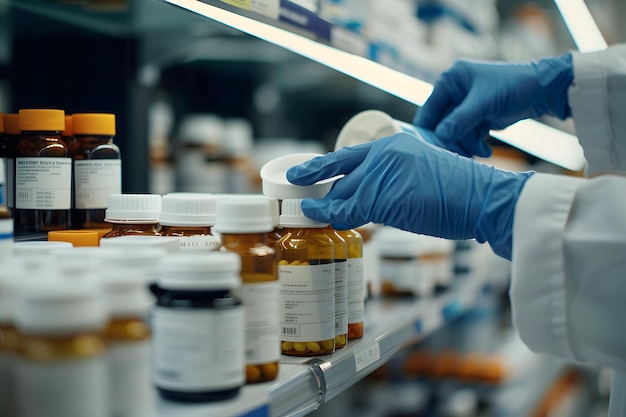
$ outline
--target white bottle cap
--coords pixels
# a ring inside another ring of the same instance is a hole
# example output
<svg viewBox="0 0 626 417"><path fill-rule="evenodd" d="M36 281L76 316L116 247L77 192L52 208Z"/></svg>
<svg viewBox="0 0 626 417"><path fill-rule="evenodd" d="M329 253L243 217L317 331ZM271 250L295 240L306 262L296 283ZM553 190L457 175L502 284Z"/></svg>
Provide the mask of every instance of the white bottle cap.
<svg viewBox="0 0 626 417"><path fill-rule="evenodd" d="M19 259L11 259L2 261L2 268L0 268L0 323L4 324L13 322L13 315L15 295L15 286L23 277L23 268Z"/></svg>
<svg viewBox="0 0 626 417"><path fill-rule="evenodd" d="M105 308L110 317L123 317L144 316L148 311L152 303L152 299L146 287L145 279L133 269L111 269L102 271L98 274L99 282L103 289Z"/></svg>
<svg viewBox="0 0 626 417"><path fill-rule="evenodd" d="M272 212L272 203L270 198L262 196L255 196L253 199L248 196L233 196L231 197L218 198L216 209L217 214L216 223L212 229L220 233L236 233L240 234L253 233L263 233L273 231L275 219Z"/></svg>
<svg viewBox="0 0 626 417"><path fill-rule="evenodd" d="M158 223L161 207L161 196L156 194L111 194L108 198L108 204L105 214L105 221L111 223L126 223L143 224Z"/></svg>
<svg viewBox="0 0 626 417"><path fill-rule="evenodd" d="M181 193L170 193L163 196L159 224L166 226L196 226L203 227L214 226L216 219L216 199L214 195L205 193Z"/></svg>
<svg viewBox="0 0 626 417"><path fill-rule="evenodd" d="M321 155L313 153L296 153L276 158L264 164L260 171L263 192L266 196L281 199L312 198L323 198L330 190L334 181L343 176L337 176L323 180L309 186L301 186L295 185L289 182L286 177L286 173L288 169Z"/></svg>
<svg viewBox="0 0 626 417"><path fill-rule="evenodd" d="M386 113L378 110L367 110L357 114L347 121L340 131L336 140L335 151L343 147L356 145L368 142L403 131L399 123Z"/></svg>
<svg viewBox="0 0 626 417"><path fill-rule="evenodd" d="M320 223L305 216L301 208L301 199L288 199L282 201L282 212L280 216L280 226L287 228L299 227L310 228L325 228L329 223Z"/></svg>
<svg viewBox="0 0 626 417"><path fill-rule="evenodd" d="M180 249L180 238L171 236L151 236L129 235L110 238L104 238L100 240L100 247L105 248L117 248L135 250L135 248L161 248L170 253L178 252Z"/></svg>
<svg viewBox="0 0 626 417"><path fill-rule="evenodd" d="M44 334L68 334L87 331L101 330L107 319L100 294L100 287L94 281L84 280L66 280L57 278L33 281L26 281L17 287L15 310L15 323L18 328L25 333Z"/></svg>
<svg viewBox="0 0 626 417"><path fill-rule="evenodd" d="M195 144L213 146L222 146L224 133L224 124L222 119L218 116L214 114L193 114L185 117L181 123L178 135L178 140L183 144Z"/></svg>
<svg viewBox="0 0 626 417"><path fill-rule="evenodd" d="M13 242L13 255L19 257L35 257L49 254L55 250L62 249L73 248L72 244L68 242L56 241L29 241L25 242Z"/></svg>
<svg viewBox="0 0 626 417"><path fill-rule="evenodd" d="M240 272L241 268L241 259L239 255L231 252L211 252L202 254L196 253L181 253L168 256L161 261L160 265L159 286L164 289L175 290L209 290L238 288L241 284Z"/></svg>

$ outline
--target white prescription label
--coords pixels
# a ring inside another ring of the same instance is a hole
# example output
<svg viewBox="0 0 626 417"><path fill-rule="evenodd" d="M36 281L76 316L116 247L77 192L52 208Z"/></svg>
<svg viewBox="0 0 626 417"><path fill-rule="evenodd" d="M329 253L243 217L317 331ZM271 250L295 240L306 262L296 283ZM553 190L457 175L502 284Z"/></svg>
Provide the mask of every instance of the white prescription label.
<svg viewBox="0 0 626 417"><path fill-rule="evenodd" d="M156 307L153 312L153 332L154 382L160 388L174 390L205 391L231 389L242 385L245 379L244 342L244 307L221 310L208 309L178 310L160 307Z"/></svg>
<svg viewBox="0 0 626 417"><path fill-rule="evenodd" d="M358 347L354 349L354 355L356 368L356 372L360 372L361 370L374 363L380 359L380 347L378 342L374 342L373 344L362 347Z"/></svg>
<svg viewBox="0 0 626 417"><path fill-rule="evenodd" d="M232 291L242 301L246 311L245 316L246 346L245 353L246 363L250 365L257 364L272 363L278 361L280 357L279 298L279 285L278 281L246 284Z"/></svg>
<svg viewBox="0 0 626 417"><path fill-rule="evenodd" d="M336 335L345 335L348 331L348 293L347 270L347 261L342 259L343 260L335 261L335 331Z"/></svg>
<svg viewBox="0 0 626 417"><path fill-rule="evenodd" d="M364 281L363 258L349 258L347 262L348 266L348 323L358 323L363 321L364 317Z"/></svg>
<svg viewBox="0 0 626 417"><path fill-rule="evenodd" d="M106 208L108 203L108 198L110 194L117 194L121 193L121 160L117 159L97 159L95 160L80 160L74 161L74 173L75 205L77 209L91 209Z"/></svg>
<svg viewBox="0 0 626 417"><path fill-rule="evenodd" d="M335 268L334 263L316 265L300 266L279 265L281 324L281 339L285 341L298 342L329 340L335 337Z"/></svg>
<svg viewBox="0 0 626 417"><path fill-rule="evenodd" d="M112 416L129 416L146 417L154 415L153 404L153 396L151 378L151 371L150 340L111 343L106 355L109 367L110 400Z"/></svg>
<svg viewBox="0 0 626 417"><path fill-rule="evenodd" d="M108 380L106 361L104 357L51 361L33 361L17 357L15 370L16 380L18 415L22 417L86 417L106 417L111 416Z"/></svg>
<svg viewBox="0 0 626 417"><path fill-rule="evenodd" d="M36 158L16 158L16 209L44 209L59 210L70 209L71 203L71 176L72 162L71 158L42 157Z"/></svg>
<svg viewBox="0 0 626 417"><path fill-rule="evenodd" d="M210 235L197 235L193 236L184 236L178 237L181 251L214 251L220 249L221 245L221 240L218 236Z"/></svg>

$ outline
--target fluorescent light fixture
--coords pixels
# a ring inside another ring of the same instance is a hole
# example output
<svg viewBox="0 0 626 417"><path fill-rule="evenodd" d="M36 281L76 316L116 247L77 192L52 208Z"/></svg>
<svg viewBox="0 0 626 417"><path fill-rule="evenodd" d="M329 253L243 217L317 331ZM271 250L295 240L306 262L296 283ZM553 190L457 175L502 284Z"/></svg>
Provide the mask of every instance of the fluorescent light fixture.
<svg viewBox="0 0 626 417"><path fill-rule="evenodd" d="M577 47L580 52L591 52L603 50L607 48L607 44L593 18L588 8L583 0L555 0L556 5Z"/></svg>
<svg viewBox="0 0 626 417"><path fill-rule="evenodd" d="M433 85L365 58L326 45L300 35L197 0L165 0L171 3L212 19L274 44L329 67L413 104L422 106L431 93ZM532 120L523 120L503 130L490 132L492 136L508 144L546 161L569 170L576 171L584 169L586 162L581 148L576 137Z"/></svg>

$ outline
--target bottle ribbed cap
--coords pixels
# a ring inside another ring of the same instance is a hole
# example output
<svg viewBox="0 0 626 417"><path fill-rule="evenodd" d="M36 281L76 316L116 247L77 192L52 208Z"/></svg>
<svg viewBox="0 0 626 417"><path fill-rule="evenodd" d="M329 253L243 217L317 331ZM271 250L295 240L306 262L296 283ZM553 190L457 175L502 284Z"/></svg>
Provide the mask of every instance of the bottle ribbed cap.
<svg viewBox="0 0 626 417"><path fill-rule="evenodd" d="M301 208L301 199L288 199L282 201L282 212L280 216L280 225L283 227L289 227L322 228L326 227L329 223L322 223L311 219L305 216Z"/></svg>
<svg viewBox="0 0 626 417"><path fill-rule="evenodd" d="M19 127L20 131L39 131L62 132L65 128L65 113L63 110L49 109L19 109Z"/></svg>
<svg viewBox="0 0 626 417"><path fill-rule="evenodd" d="M113 136L116 134L115 119L115 115L110 113L76 113L72 115L72 127L75 135L98 135Z"/></svg>
<svg viewBox="0 0 626 417"><path fill-rule="evenodd" d="M273 231L275 220L273 216L271 199L263 196L233 196L231 197L225 196L218 198L216 206L216 212L217 216L215 226L212 228L219 233L236 233L240 234L251 233L263 233Z"/></svg>
<svg viewBox="0 0 626 417"><path fill-rule="evenodd" d="M105 216L105 221L112 223L158 223L161 209L161 196L156 194L110 194L108 200L108 205Z"/></svg>
<svg viewBox="0 0 626 417"><path fill-rule="evenodd" d="M240 273L241 267L241 259L239 255L231 252L212 252L208 253L181 253L167 256L160 262L159 286L165 289L176 290L196 290L229 289L239 287L241 283Z"/></svg>
<svg viewBox="0 0 626 417"><path fill-rule="evenodd" d="M68 333L99 330L103 327L107 318L104 310L99 286L94 281L86 280L63 279L58 278L25 282L18 287L15 308L15 323L18 328L27 333Z"/></svg>
<svg viewBox="0 0 626 417"><path fill-rule="evenodd" d="M216 219L216 198L213 194L197 193L171 193L163 196L159 222L163 225L168 226L198 226L202 227L215 225Z"/></svg>

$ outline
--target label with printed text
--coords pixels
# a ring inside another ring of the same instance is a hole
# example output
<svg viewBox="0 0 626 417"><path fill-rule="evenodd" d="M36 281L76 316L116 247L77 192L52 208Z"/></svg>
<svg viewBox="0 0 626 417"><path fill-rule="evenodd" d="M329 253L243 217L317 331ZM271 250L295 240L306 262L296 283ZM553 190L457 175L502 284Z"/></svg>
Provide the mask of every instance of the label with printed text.
<svg viewBox="0 0 626 417"><path fill-rule="evenodd" d="M71 181L72 159L68 158L38 157L40 158L16 158L16 191L15 208L20 209L48 209L55 210L70 209L71 203Z"/></svg>
<svg viewBox="0 0 626 417"><path fill-rule="evenodd" d="M74 162L74 173L75 205L77 209L88 209L107 208L109 195L121 193L121 160L113 160L99 159L97 160L78 160Z"/></svg>

